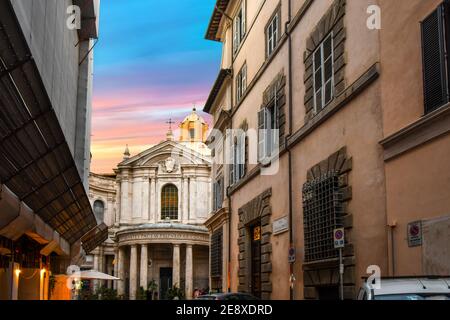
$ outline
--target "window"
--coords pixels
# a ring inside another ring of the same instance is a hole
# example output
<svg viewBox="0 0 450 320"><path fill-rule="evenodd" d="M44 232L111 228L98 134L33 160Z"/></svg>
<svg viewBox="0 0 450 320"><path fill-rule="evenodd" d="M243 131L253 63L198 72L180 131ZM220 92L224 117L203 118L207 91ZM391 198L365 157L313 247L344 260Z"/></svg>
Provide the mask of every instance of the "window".
<svg viewBox="0 0 450 320"><path fill-rule="evenodd" d="M338 252L334 247L333 230L342 226L342 218L343 213L342 198L342 194L340 191L338 174L334 172L330 172L317 179L306 183L303 188L304 235L305 262L310 262L331 259L338 257Z"/></svg>
<svg viewBox="0 0 450 320"><path fill-rule="evenodd" d="M96 200L93 205L94 213L95 216L98 224L100 224L104 222L104 208L105 210L104 202L100 200Z"/></svg>
<svg viewBox="0 0 450 320"><path fill-rule="evenodd" d="M278 102L278 97L275 92L275 96L269 105L261 110L258 114L259 139L258 146L258 158L261 163L265 164L269 162L277 153L279 148L279 127Z"/></svg>
<svg viewBox="0 0 450 320"><path fill-rule="evenodd" d="M236 80L236 102L239 102L243 96L247 88L247 66L245 63L244 65L241 69L237 75Z"/></svg>
<svg viewBox="0 0 450 320"><path fill-rule="evenodd" d="M161 220L178 220L178 190L176 186L170 184L163 187L161 195Z"/></svg>
<svg viewBox="0 0 450 320"><path fill-rule="evenodd" d="M195 138L195 130L196 129L193 128L189 129L190 137L191 140L194 140Z"/></svg>
<svg viewBox="0 0 450 320"><path fill-rule="evenodd" d="M331 32L325 39L316 50L313 55L313 60L314 82L313 86L314 92L314 102L315 112L318 113L327 105L332 101L334 93L334 82L333 75L334 71L333 52L333 36Z"/></svg>
<svg viewBox="0 0 450 320"><path fill-rule="evenodd" d="M222 177L215 182L213 186L213 210L214 212L219 210L222 209L224 197L224 181L223 177Z"/></svg>
<svg viewBox="0 0 450 320"><path fill-rule="evenodd" d="M223 256L222 258L223 252L223 229L221 228L214 232L211 237L211 247L210 251L211 259L211 264L210 268L212 284L213 285L213 289L221 291L222 287L222 282L221 284L223 273Z"/></svg>
<svg viewBox="0 0 450 320"><path fill-rule="evenodd" d="M277 8L277 11L270 22L269 23L268 27L266 29L266 57L270 57L275 50L278 44L279 39L280 19L280 12Z"/></svg>
<svg viewBox="0 0 450 320"><path fill-rule="evenodd" d="M246 0L242 0L239 10L234 20L233 41L233 52L236 54L245 36L246 32Z"/></svg>
<svg viewBox="0 0 450 320"><path fill-rule="evenodd" d="M422 33L423 61L424 100L425 106L425 113L431 112L449 102L449 72L448 67L450 62L450 58L448 55L450 47L450 36L448 31L450 27L450 3L446 0L429 16L421 24Z"/></svg>
<svg viewBox="0 0 450 320"><path fill-rule="evenodd" d="M246 153L246 134L244 131L240 131L235 137L230 139L231 140L230 153L231 157L230 174L230 186L240 181L245 175Z"/></svg>

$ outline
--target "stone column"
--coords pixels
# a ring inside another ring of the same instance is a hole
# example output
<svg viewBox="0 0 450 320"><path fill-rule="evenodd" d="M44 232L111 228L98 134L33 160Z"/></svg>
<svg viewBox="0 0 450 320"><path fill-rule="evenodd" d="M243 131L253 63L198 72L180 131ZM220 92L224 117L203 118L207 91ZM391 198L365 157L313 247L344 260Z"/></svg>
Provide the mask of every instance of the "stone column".
<svg viewBox="0 0 450 320"><path fill-rule="evenodd" d="M143 221L147 223L150 219L149 215L150 211L149 207L150 201L150 183L149 178L148 176L144 176L143 181L143 195L142 210L142 214L141 216Z"/></svg>
<svg viewBox="0 0 450 320"><path fill-rule="evenodd" d="M129 206L129 180L128 176L122 179L121 186L121 205L120 220L122 221L129 222L131 219L131 212Z"/></svg>
<svg viewBox="0 0 450 320"><path fill-rule="evenodd" d="M141 258L140 263L141 261L140 268L140 287L143 287L145 291L146 289L147 291L148 279L148 245L144 243L141 247Z"/></svg>
<svg viewBox="0 0 450 320"><path fill-rule="evenodd" d="M94 257L93 269L96 271L100 271L99 268L99 255L97 254L95 254ZM95 292L99 287L99 280L93 280L93 284L94 290Z"/></svg>
<svg viewBox="0 0 450 320"><path fill-rule="evenodd" d="M188 179L189 178L185 177L183 179L183 198L182 217L182 223L188 223L189 197L189 188Z"/></svg>
<svg viewBox="0 0 450 320"><path fill-rule="evenodd" d="M137 249L137 245L132 245L131 247L130 260L130 286L129 284L130 291L130 300L136 300L137 287L138 271L138 267L137 262L138 264Z"/></svg>
<svg viewBox="0 0 450 320"><path fill-rule="evenodd" d="M192 245L188 244L186 248L186 266L185 285L186 285L185 289L185 293L186 297L188 300L192 299L193 289L193 249Z"/></svg>
<svg viewBox="0 0 450 320"><path fill-rule="evenodd" d="M179 289L180 285L180 245L176 244L174 244L173 247L173 287L177 286Z"/></svg>
<svg viewBox="0 0 450 320"><path fill-rule="evenodd" d="M156 199L156 181L155 177L153 177L151 178L150 187L150 218L151 222L155 223L158 219L157 220L156 209L157 202Z"/></svg>
<svg viewBox="0 0 450 320"><path fill-rule="evenodd" d="M116 263L118 264L117 271L118 269L117 277L121 279L122 280L118 280L117 285L118 295L120 296L125 294L125 248L123 247L119 247L118 252L118 260Z"/></svg>
<svg viewBox="0 0 450 320"><path fill-rule="evenodd" d="M118 264L119 260L118 255L118 249L115 250L114 259L114 268L113 273L114 277L115 277L119 278L118 269ZM118 281L113 281L113 289L116 290L118 289L117 285Z"/></svg>

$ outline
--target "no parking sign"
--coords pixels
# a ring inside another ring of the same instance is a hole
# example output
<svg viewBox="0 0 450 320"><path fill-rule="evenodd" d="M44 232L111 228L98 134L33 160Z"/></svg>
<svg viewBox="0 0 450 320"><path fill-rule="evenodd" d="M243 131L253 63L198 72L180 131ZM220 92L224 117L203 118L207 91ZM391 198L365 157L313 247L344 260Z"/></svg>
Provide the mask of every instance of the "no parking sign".
<svg viewBox="0 0 450 320"><path fill-rule="evenodd" d="M335 229L333 233L334 235L334 247L337 249L344 248L345 246L345 232L344 228L337 228L339 229Z"/></svg>

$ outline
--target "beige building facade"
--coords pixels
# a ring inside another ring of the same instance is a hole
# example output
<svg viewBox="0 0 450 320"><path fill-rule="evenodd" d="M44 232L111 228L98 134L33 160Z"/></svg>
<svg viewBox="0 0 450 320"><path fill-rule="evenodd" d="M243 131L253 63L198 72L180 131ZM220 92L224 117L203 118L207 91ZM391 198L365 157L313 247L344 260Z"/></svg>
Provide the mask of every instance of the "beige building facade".
<svg viewBox="0 0 450 320"><path fill-rule="evenodd" d="M337 0L226 1L218 0L206 34L206 39L222 42L223 51L220 71L204 110L213 116L215 130L208 140L213 152L214 209L207 222L211 237L211 256L222 256L221 262L211 262L211 289L249 292L265 299L339 299L339 261L333 238L333 229L344 228L346 241L343 253L345 299L354 299L369 266L378 266L383 276L450 273L443 267L448 256L448 228L444 236L436 236L450 210L445 191L449 189L447 103L441 104L429 113L424 111L422 64L421 22L440 3L397 1L404 10L389 1ZM422 244L410 249L408 245L408 224L424 219ZM429 139L415 145L411 141L422 134L408 127L420 128L423 120L440 118L439 130L428 120ZM443 257L444 261L430 262L434 247ZM426 157L433 158L434 165L423 167ZM414 30L414 35L398 36L407 30ZM406 62L412 52L414 69ZM427 232L432 245L425 241ZM403 47L398 49L399 40Z"/></svg>

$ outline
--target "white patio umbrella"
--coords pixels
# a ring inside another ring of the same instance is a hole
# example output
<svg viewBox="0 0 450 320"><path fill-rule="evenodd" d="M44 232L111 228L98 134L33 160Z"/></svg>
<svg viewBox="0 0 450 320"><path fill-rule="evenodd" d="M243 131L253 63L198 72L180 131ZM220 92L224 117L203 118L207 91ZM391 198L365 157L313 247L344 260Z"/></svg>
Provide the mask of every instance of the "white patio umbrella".
<svg viewBox="0 0 450 320"><path fill-rule="evenodd" d="M82 271L73 273L73 274L69 276L72 278L83 279L102 280L120 280L122 279L103 273L99 272L95 270L88 270L86 271Z"/></svg>

